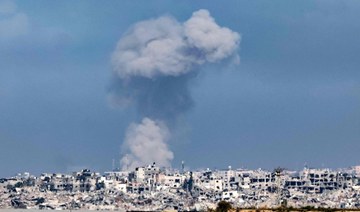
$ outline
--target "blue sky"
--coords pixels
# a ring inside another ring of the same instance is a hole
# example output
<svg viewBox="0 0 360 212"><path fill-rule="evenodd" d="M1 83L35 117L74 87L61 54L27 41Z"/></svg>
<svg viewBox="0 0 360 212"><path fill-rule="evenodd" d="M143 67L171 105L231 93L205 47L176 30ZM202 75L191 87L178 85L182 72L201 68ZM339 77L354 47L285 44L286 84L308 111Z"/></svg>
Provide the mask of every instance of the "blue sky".
<svg viewBox="0 0 360 212"><path fill-rule="evenodd" d="M122 109L111 107L107 99L111 82L111 55L122 35L136 22L166 15L170 15L182 22L188 19L195 10L207 9L215 19L217 23L241 34L239 53L241 62L237 66L221 64L202 67L199 75L191 82L190 89L195 105L185 116L186 123L180 136L170 141L170 148L174 153L173 167L178 167L183 159L190 168L211 167L222 168L226 166L270 169L279 166L300 170L305 163L314 167L344 167L359 164L360 138L360 32L359 18L360 1L226 1L220 4L216 1L8 1L0 0L0 177L26 171L35 173L48 172L68 172L84 167L103 171L111 169L112 159L118 160L125 132L129 124L140 119L134 108Z"/></svg>

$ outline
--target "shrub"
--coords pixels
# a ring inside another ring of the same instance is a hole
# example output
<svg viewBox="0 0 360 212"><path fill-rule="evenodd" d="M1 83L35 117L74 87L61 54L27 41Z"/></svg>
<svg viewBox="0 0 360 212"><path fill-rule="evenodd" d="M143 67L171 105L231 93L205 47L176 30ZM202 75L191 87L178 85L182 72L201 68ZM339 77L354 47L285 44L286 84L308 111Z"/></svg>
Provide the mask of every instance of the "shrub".
<svg viewBox="0 0 360 212"><path fill-rule="evenodd" d="M230 203L225 201L220 201L217 206L216 211L217 212L226 212L231 209L232 209L232 207Z"/></svg>

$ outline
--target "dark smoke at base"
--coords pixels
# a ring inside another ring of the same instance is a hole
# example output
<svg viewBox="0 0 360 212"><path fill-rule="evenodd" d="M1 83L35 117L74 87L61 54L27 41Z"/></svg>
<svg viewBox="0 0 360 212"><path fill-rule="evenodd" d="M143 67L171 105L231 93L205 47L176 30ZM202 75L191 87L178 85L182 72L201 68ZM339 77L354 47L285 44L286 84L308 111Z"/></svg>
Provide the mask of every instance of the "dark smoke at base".
<svg viewBox="0 0 360 212"><path fill-rule="evenodd" d="M155 162L160 166L170 166L174 155L168 148L167 142L171 139L172 132L176 131L178 118L193 107L194 103L189 90L189 83L197 76L199 66L204 64L219 63L225 59L231 58L238 62L237 50L240 42L240 35L225 27L220 27L211 16L207 10L200 10L193 13L192 17L183 23L179 23L176 19L166 16L137 23L120 39L112 56L112 62L114 69L114 77L110 97L111 103L120 106L135 106L138 112L143 118L140 123L132 123L127 130L122 150L124 155L121 161L123 169L131 169L135 167Z"/></svg>

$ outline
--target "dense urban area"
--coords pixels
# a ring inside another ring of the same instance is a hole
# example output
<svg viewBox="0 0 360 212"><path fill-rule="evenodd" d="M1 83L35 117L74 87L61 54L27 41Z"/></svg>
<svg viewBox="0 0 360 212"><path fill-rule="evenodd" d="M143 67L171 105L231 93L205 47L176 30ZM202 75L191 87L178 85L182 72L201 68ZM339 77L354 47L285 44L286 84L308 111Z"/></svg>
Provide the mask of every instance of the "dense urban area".
<svg viewBox="0 0 360 212"><path fill-rule="evenodd" d="M131 171L124 171L116 170L100 174L86 169L70 174L61 174L57 173L51 174L44 173L39 176L33 176L27 172L13 177L5 178L0 178L0 208L5 209L17 208L28 209L59 209L70 210L74 209L105 210L206 210L215 208L219 201L224 200L237 208L272 208L283 206L298 208L302 207L355 209L360 208L360 166L356 166L339 170L305 168L300 171L291 171L277 168L272 171L237 169L228 168L224 170L212 170L208 169L197 171L186 171L183 164L179 170L160 168L154 164L142 167L138 167Z"/></svg>

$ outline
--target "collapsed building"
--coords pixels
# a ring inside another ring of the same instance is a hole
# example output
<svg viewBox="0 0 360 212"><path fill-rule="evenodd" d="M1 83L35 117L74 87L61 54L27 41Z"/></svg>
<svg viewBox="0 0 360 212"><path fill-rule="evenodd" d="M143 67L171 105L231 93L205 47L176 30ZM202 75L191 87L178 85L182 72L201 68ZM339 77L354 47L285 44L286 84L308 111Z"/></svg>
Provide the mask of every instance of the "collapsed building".
<svg viewBox="0 0 360 212"><path fill-rule="evenodd" d="M230 202L237 207L276 207L283 204L294 207L312 206L317 207L350 208L360 208L360 167L338 170L305 168L299 172L279 169L273 171L237 169L212 170L208 169L196 171L189 171L160 168L155 163L147 166L138 167L131 171L122 171L116 170L100 174L87 169L69 174L42 174L38 177L25 173L12 177L0 179L0 208L26 208L49 209L95 209L158 210L170 209L183 210L198 210L215 207L216 203L222 200Z"/></svg>

